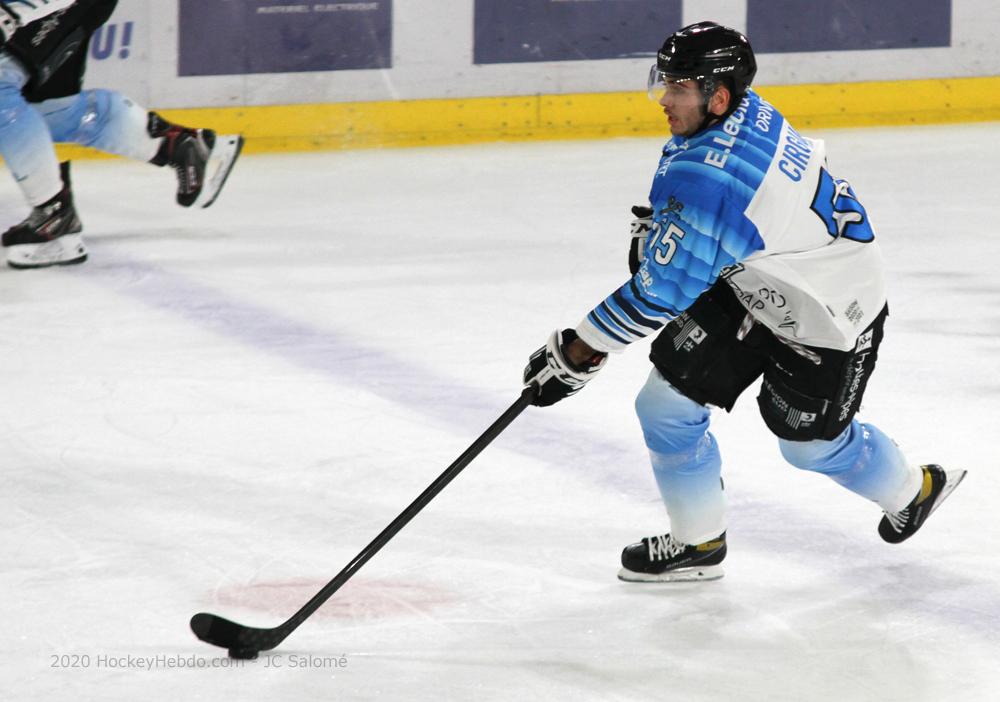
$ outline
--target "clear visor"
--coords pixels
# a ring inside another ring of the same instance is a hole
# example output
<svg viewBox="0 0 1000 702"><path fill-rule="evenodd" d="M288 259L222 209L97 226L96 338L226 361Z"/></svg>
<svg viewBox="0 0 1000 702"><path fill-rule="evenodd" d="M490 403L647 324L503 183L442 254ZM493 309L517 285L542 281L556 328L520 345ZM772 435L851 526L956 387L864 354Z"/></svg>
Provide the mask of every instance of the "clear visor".
<svg viewBox="0 0 1000 702"><path fill-rule="evenodd" d="M701 89L697 78L689 76L682 76L667 74L660 70L654 63L650 68L647 84L647 93L650 99L655 102L661 102L665 96L669 96L673 102L696 105L702 102Z"/></svg>

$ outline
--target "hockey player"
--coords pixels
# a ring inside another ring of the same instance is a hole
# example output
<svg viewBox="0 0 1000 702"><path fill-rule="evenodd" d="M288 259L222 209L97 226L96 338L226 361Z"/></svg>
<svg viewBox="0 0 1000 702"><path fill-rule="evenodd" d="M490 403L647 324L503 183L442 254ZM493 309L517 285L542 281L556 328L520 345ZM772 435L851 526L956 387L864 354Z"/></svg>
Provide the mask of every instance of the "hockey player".
<svg viewBox="0 0 1000 702"><path fill-rule="evenodd" d="M81 234L82 226L73 204L68 163L58 164L53 142L70 142L90 146L99 150L176 169L178 179L177 202L183 206L209 207L218 195L242 147L242 137L217 135L210 129L194 129L172 124L153 112L149 112L114 90L81 90L91 35L111 16L118 0L0 0L0 153L32 209L27 219L7 230L1 237L10 267L31 268L82 263L88 256Z"/></svg>
<svg viewBox="0 0 1000 702"><path fill-rule="evenodd" d="M534 404L548 406L580 390L606 363L607 355L661 329L651 348L652 372L636 400L636 409L671 526L670 533L646 538L623 549L620 578L627 581L699 580L722 577L727 528L719 448L709 429L710 405L731 410L741 392L763 375L758 405L765 424L778 439L783 456L795 467L822 473L849 490L877 503L885 513L877 529L883 540L895 544L912 536L962 479L966 471L946 472L936 465L910 466L895 443L875 426L855 419L882 338L887 309L880 253L868 215L850 184L827 170L824 142L800 135L775 108L750 89L757 67L749 41L739 32L707 21L683 28L666 39L648 78L649 95L664 109L672 136L665 146L649 193L649 207L634 206L630 260L633 277L595 307L575 329L557 330L529 360L523 381L539 386Z"/></svg>

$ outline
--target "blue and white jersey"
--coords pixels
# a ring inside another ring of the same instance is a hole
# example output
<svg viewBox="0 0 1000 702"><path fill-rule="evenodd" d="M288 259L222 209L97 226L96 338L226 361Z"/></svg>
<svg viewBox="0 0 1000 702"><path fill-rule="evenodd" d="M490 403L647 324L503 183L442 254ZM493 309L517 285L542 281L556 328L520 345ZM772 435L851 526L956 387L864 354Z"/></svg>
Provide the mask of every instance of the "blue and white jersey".
<svg viewBox="0 0 1000 702"><path fill-rule="evenodd" d="M826 167L824 142L800 136L775 108L750 89L738 108L727 120L690 138L674 137L665 146L648 197L654 212L654 225L645 247L645 258L637 274L597 306L576 329L581 339L597 350L615 352L663 327L723 276L751 315L779 336L806 345L849 350L886 303L881 259L868 216L848 183L832 176Z"/></svg>

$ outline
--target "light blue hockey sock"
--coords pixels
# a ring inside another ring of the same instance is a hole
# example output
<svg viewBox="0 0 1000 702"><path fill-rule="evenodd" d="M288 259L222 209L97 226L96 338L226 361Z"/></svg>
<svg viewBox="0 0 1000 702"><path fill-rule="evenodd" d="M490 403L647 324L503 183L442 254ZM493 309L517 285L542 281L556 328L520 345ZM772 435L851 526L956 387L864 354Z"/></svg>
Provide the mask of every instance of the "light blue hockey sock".
<svg viewBox="0 0 1000 702"><path fill-rule="evenodd" d="M148 161L155 156L161 140L150 137L147 130L148 111L120 93L111 90L95 89L81 92L77 95L45 101L33 106L44 118L54 141L61 143L75 143L91 147L101 151L141 161Z"/></svg>
<svg viewBox="0 0 1000 702"><path fill-rule="evenodd" d="M33 206L40 205L58 194L62 188L58 162L49 130L42 116L29 105L22 95L21 90L27 80L27 74L17 61L8 55L0 54L0 153L29 204Z"/></svg>
<svg viewBox="0 0 1000 702"><path fill-rule="evenodd" d="M636 409L650 454L654 474L670 519L672 536L685 543L698 544L716 537L725 530L725 501L721 481L721 458L715 438L708 432L710 411L680 394L654 369L636 399Z"/></svg>
<svg viewBox="0 0 1000 702"><path fill-rule="evenodd" d="M884 510L897 511L905 507L919 489L920 470L910 466L896 444L875 426L854 421L833 441L816 440L805 442L796 442L779 439L780 449L786 460L795 467L824 474L849 490L879 504Z"/></svg>

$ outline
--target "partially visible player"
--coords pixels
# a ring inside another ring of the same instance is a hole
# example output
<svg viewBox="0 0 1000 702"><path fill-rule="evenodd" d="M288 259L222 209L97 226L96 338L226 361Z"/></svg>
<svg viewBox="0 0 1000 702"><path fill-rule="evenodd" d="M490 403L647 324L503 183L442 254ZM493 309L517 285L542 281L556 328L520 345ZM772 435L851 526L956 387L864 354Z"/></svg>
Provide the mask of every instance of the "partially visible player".
<svg viewBox="0 0 1000 702"><path fill-rule="evenodd" d="M10 267L31 268L82 263L88 254L81 236L82 225L74 207L68 163L59 164L54 149L54 142L76 143L118 155L176 169L178 179L177 202L183 206L209 207L216 199L242 148L243 137L178 126L143 108L115 90L81 90L91 35L110 18L118 0L0 0L0 153L32 209L27 219L4 232L2 240Z"/></svg>
<svg viewBox="0 0 1000 702"><path fill-rule="evenodd" d="M763 375L758 405L766 426L777 438L784 458L798 468L825 474L847 489L879 505L885 511L877 530L883 540L896 544L912 536L965 476L965 470L946 472L937 465L911 466L894 442L873 424L854 419L875 364L887 313L882 260L867 213L850 184L827 170L824 142L801 136L772 105L750 88L757 67L751 45L740 32L705 21L682 29L667 38L649 75L650 96L664 109L672 136L664 148L646 205L633 208L631 267L634 276L591 311L576 328L557 331L529 360L523 381L539 386L535 404L547 406L579 391L606 363L607 355L659 330L651 348L652 371L635 404L670 523L670 533L648 537L625 548L619 578L629 581L701 580L722 577L727 525L720 453L709 427L710 405L730 410L746 388Z"/></svg>

